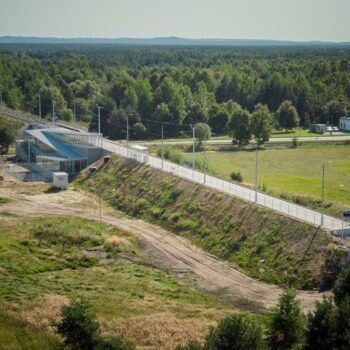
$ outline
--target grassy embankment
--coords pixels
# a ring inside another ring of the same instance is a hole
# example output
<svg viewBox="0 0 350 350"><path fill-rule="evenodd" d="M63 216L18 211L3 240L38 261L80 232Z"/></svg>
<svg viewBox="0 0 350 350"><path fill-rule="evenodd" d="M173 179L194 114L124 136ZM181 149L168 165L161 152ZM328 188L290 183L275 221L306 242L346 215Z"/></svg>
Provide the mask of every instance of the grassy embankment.
<svg viewBox="0 0 350 350"><path fill-rule="evenodd" d="M224 195L203 187L139 164L131 160L127 160L114 156L109 163L94 174L83 173L75 183L85 189L92 191L103 188L103 196L110 205L132 216L141 218L159 224L168 229L189 238L193 242L208 251L222 258L235 263L245 272L252 276L268 282L279 284L287 284L300 288L312 288L329 281L329 276L333 274L343 254L339 250L331 248L331 237L321 230L317 234L309 250L307 248L315 231L314 227L285 217L235 198Z"/></svg>
<svg viewBox="0 0 350 350"><path fill-rule="evenodd" d="M154 268L146 264L138 247L136 237L103 224L101 233L97 222L71 217L44 218L26 219L21 221L9 219L0 221L0 349L61 349L59 339L54 334L50 325L53 320L57 320L61 306L69 301L69 298L84 298L90 301L103 326L103 331L109 335L121 333L128 339L140 346L150 346L156 348L172 349L176 342L186 341L193 337L201 339L207 331L209 327L224 315L232 311L232 307L221 304L209 296L198 292L192 288L190 279L185 283L179 283L172 273Z"/></svg>

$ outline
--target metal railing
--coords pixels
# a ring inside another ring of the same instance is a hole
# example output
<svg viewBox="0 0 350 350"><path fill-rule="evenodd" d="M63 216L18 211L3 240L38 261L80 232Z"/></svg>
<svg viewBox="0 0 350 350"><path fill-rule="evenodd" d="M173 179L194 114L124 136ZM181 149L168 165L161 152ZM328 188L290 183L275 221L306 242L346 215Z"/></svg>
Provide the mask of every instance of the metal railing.
<svg viewBox="0 0 350 350"><path fill-rule="evenodd" d="M206 175L202 172L185 167L171 162L167 160L162 161L160 158L143 153L126 147L103 138L103 148L108 151L115 153L128 158L133 158L140 162L191 181L197 183L202 184L208 187L239 198L283 214L298 220L309 223L315 226L321 226L326 229L334 231L342 229L342 220L336 218L328 215L324 215L320 212L266 194L258 191L256 196L255 190L226 181L210 175ZM323 225L322 222L322 217L323 215Z"/></svg>

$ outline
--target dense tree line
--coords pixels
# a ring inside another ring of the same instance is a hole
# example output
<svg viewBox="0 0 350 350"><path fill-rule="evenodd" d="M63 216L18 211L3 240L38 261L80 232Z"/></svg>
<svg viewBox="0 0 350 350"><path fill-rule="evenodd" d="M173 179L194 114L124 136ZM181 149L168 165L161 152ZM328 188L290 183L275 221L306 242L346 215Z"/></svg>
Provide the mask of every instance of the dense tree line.
<svg viewBox="0 0 350 350"><path fill-rule="evenodd" d="M97 130L97 104L105 108L101 110L102 132L111 138L125 138L127 116L131 114L130 125L131 137L160 137L161 122L166 122L164 130L166 136L177 136L182 131L190 131L190 124L209 123L213 134L231 133L240 145L245 145L249 136L254 136L260 144L265 141L271 128L291 128L297 125L306 127L312 122L326 122L337 124L340 117L349 113L350 89L350 49L254 48L194 48L99 46L39 45L34 46L9 46L0 48L0 89L5 103L12 108L20 108L38 115L40 94L42 116L49 116L52 112L52 98L55 102L55 110L60 118L71 119L73 106L75 104L77 119L89 121L91 130Z"/></svg>

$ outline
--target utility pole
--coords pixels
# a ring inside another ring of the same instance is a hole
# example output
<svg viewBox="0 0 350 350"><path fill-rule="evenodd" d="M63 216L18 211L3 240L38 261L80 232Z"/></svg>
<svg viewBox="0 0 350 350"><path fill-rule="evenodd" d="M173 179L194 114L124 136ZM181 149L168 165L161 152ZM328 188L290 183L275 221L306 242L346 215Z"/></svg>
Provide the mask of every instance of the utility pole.
<svg viewBox="0 0 350 350"><path fill-rule="evenodd" d="M98 112L98 133L100 136L101 141L100 144L101 149L102 147L102 141L103 135L101 135L101 126L100 111L101 109L105 109L103 108L105 107L97 106Z"/></svg>
<svg viewBox="0 0 350 350"><path fill-rule="evenodd" d="M204 140L204 184L206 184L206 179L207 167L207 163L206 148L206 142L207 136L205 133Z"/></svg>
<svg viewBox="0 0 350 350"><path fill-rule="evenodd" d="M255 202L259 201L258 200L258 144L256 147L256 159L255 180Z"/></svg>
<svg viewBox="0 0 350 350"><path fill-rule="evenodd" d="M192 154L193 152L192 157L192 169L194 172L195 168L195 128L194 126L190 126L192 127L193 141L193 150Z"/></svg>
<svg viewBox="0 0 350 350"><path fill-rule="evenodd" d="M162 143L161 148L162 146L162 151L160 152L162 152L161 156L162 154L162 166L161 166L163 170L164 156L164 124L162 121L161 128L162 126L161 131L162 139Z"/></svg>
<svg viewBox="0 0 350 350"><path fill-rule="evenodd" d="M54 118L55 112L54 111L55 107L55 103L53 97L52 100L52 121L54 124Z"/></svg>
<svg viewBox="0 0 350 350"><path fill-rule="evenodd" d="M76 129L76 105L74 101L73 105L73 109L74 119L74 132Z"/></svg>
<svg viewBox="0 0 350 350"><path fill-rule="evenodd" d="M129 155L129 115L132 119L133 115L134 114L128 114L127 117L127 155Z"/></svg>
<svg viewBox="0 0 350 350"><path fill-rule="evenodd" d="M39 116L41 117L42 116L41 107L41 96L39 92L38 99L38 104Z"/></svg>
<svg viewBox="0 0 350 350"><path fill-rule="evenodd" d="M323 161L322 172L322 207L321 222L321 226L323 226L324 222L324 215L325 199L324 187L325 183L325 164Z"/></svg>

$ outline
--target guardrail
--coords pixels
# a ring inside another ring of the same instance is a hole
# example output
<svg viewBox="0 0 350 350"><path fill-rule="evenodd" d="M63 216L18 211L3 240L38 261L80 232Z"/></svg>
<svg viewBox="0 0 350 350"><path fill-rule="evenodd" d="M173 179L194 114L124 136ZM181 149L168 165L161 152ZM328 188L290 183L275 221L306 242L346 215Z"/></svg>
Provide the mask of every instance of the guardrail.
<svg viewBox="0 0 350 350"><path fill-rule="evenodd" d="M170 161L161 159L126 147L103 138L103 148L108 151L115 153L128 158L132 158L156 168L194 182L236 197L286 215L295 219L309 223L315 226L321 226L326 229L333 231L342 230L342 220L333 217L328 215L323 215L323 226L322 223L322 213L269 195L264 193L247 188L218 178L171 162Z"/></svg>

